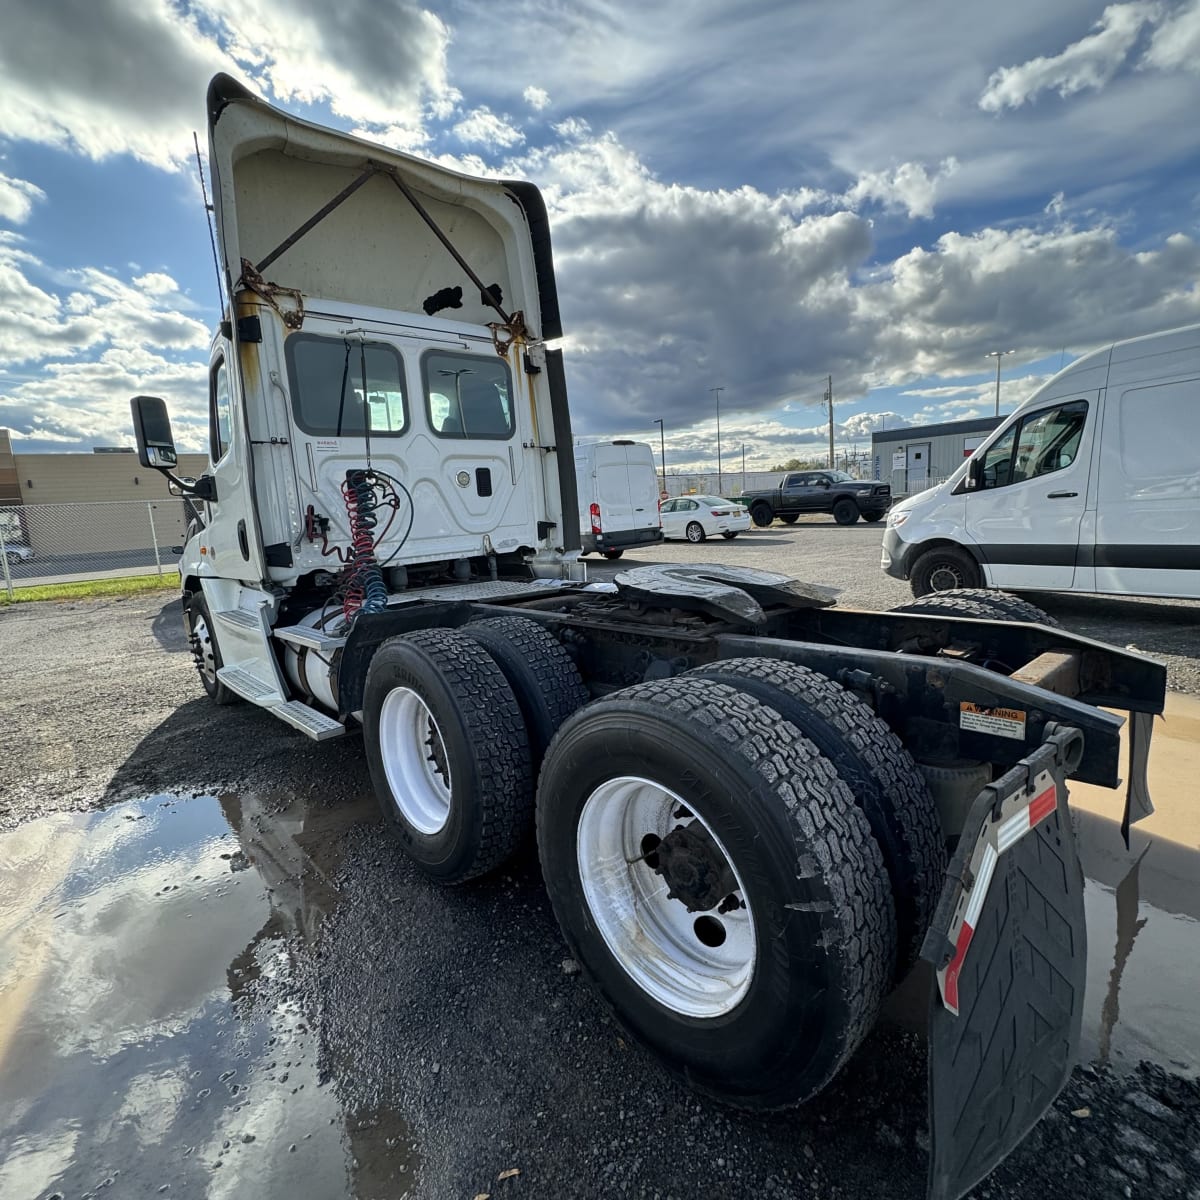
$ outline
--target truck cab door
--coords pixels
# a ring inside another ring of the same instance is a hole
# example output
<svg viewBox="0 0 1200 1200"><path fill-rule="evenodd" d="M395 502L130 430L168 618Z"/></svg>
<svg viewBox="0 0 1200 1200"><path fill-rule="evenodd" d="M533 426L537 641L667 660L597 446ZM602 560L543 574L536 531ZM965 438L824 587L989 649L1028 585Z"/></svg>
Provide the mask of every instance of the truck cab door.
<svg viewBox="0 0 1200 1200"><path fill-rule="evenodd" d="M1018 418L982 454L978 489L966 492L965 523L968 540L975 544L993 586L1070 589L1074 582L1081 526L1088 494L1094 433L1099 417L1099 391L1051 402Z"/></svg>
<svg viewBox="0 0 1200 1200"><path fill-rule="evenodd" d="M223 340L217 343L210 362L209 385L209 425L211 472L217 499L208 505L207 521L200 539L203 550L197 565L201 575L257 583L266 578L252 485L253 473L244 400L237 387L231 361L229 344Z"/></svg>
<svg viewBox="0 0 1200 1200"><path fill-rule="evenodd" d="M796 513L805 511L808 506L811 489L808 485L811 477L803 474L793 474L786 477L780 492L780 511L786 513Z"/></svg>

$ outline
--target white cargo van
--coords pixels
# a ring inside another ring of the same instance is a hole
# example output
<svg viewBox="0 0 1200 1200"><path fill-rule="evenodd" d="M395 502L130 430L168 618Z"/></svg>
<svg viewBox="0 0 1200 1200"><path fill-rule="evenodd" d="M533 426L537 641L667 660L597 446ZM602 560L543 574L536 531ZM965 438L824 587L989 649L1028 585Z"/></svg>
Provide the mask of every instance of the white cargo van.
<svg viewBox="0 0 1200 1200"><path fill-rule="evenodd" d="M986 586L1017 590L1059 590L1200 599L1200 324L1120 342L1080 358L1037 390L944 484L908 498L891 509L883 543L882 567L889 575L910 581L915 596L953 588Z"/></svg>
<svg viewBox="0 0 1200 1200"><path fill-rule="evenodd" d="M596 443L577 446L574 451L580 516L582 553L599 552L609 559L619 559L625 549L662 542L661 519L659 513L658 479L652 449L648 444L620 440L609 443Z"/></svg>

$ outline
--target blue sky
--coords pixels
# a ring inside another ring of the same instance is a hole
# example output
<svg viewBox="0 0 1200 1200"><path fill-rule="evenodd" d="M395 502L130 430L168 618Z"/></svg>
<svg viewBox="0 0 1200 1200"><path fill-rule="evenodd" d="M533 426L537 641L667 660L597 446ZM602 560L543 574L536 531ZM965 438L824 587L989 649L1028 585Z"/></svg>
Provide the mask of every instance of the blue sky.
<svg viewBox="0 0 1200 1200"><path fill-rule="evenodd" d="M1113 339L1200 320L1200 0L1142 0L1113 4L1012 0L1002 9L973 0L777 0L731 5L725 0L515 0L505 5L468 0L432 5L362 0L8 0L0 56L0 420L20 453L128 443L128 396L146 391L169 399L180 441L200 449L207 343L218 296L191 149L210 75L224 69L288 110L476 173L531 179L544 189L552 219L575 432L657 439L656 417L666 422L668 464L698 468L715 462L713 387L722 386L722 446L754 467L822 449L824 377L833 375L839 446L867 445L871 428L990 414L994 408L994 349L1005 349L1002 408L1010 408L1070 357Z"/></svg>

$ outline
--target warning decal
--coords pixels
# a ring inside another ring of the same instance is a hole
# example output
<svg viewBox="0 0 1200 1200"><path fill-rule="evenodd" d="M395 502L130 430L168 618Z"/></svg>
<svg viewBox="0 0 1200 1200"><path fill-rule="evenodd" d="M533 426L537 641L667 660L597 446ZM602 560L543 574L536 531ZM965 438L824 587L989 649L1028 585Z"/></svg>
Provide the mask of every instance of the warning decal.
<svg viewBox="0 0 1200 1200"><path fill-rule="evenodd" d="M960 704L960 727L965 730L1025 741L1026 713L1021 710L1005 708L989 708L965 701Z"/></svg>

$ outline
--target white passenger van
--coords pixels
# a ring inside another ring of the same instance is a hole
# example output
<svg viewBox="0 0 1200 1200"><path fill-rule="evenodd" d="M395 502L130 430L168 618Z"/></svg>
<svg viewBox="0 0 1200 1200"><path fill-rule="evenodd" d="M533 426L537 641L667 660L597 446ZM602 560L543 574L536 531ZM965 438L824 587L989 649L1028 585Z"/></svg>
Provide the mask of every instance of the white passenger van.
<svg viewBox="0 0 1200 1200"><path fill-rule="evenodd" d="M624 550L638 546L651 545L662 541L657 474L652 449L648 444L621 440L608 443L596 443L576 446L574 453L578 492L582 553L599 552L610 560L620 558Z"/></svg>
<svg viewBox="0 0 1200 1200"><path fill-rule="evenodd" d="M904 500L889 511L881 568L896 578L908 579L916 596L953 588L985 586L1015 590L1063 590L1160 597L1200 598L1200 324L1120 342L1082 357L1050 380L1018 408L945 483Z"/></svg>

